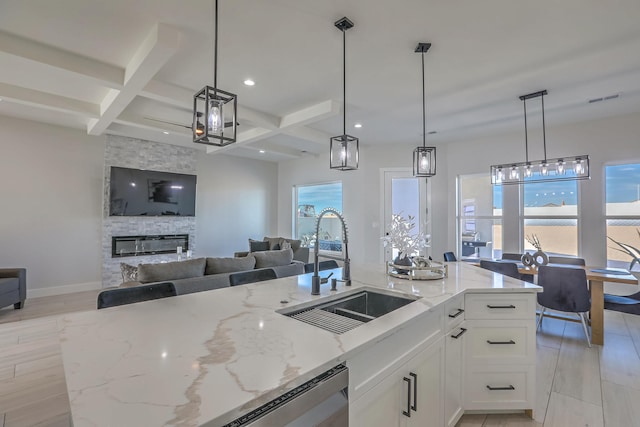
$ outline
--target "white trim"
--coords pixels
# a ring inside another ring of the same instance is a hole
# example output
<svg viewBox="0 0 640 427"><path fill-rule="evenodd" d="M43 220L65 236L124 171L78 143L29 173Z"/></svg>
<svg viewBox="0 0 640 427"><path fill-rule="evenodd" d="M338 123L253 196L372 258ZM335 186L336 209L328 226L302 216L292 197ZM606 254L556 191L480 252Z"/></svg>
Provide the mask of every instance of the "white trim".
<svg viewBox="0 0 640 427"><path fill-rule="evenodd" d="M90 282L66 285L43 288L31 289L27 289L27 299L66 294L94 290L102 289L102 281L93 281L95 282Z"/></svg>

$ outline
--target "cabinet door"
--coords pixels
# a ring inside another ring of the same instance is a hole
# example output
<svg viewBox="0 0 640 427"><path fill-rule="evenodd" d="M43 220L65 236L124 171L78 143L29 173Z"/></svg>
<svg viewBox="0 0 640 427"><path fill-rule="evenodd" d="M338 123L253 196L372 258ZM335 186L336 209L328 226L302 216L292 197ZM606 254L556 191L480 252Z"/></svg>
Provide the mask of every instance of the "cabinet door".
<svg viewBox="0 0 640 427"><path fill-rule="evenodd" d="M444 343L442 338L435 343L431 345L417 355L408 363L409 371L409 377L413 379L412 388L415 384L415 388L412 392L412 405L415 403L411 413L411 417L407 419L407 425L419 427L440 427L444 425L444 399L442 399L444 391Z"/></svg>
<svg viewBox="0 0 640 427"><path fill-rule="evenodd" d="M445 337L445 389L444 410L445 426L450 427L454 427L461 416L463 412L462 403L462 383L463 377L462 373L463 367L463 344L466 331L465 324L461 324L460 326L451 330Z"/></svg>
<svg viewBox="0 0 640 427"><path fill-rule="evenodd" d="M407 395L409 384L403 380L403 374L404 368L400 368L388 376L375 386L365 393L359 398L350 404L349 411L349 427L397 427L404 426L402 411L406 409L408 404Z"/></svg>

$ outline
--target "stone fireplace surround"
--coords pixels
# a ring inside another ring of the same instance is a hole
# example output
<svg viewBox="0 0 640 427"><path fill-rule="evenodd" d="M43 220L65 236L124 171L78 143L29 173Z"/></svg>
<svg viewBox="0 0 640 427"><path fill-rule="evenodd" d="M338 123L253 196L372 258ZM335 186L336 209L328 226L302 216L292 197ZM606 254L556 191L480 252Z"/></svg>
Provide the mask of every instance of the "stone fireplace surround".
<svg viewBox="0 0 640 427"><path fill-rule="evenodd" d="M195 217L175 217L167 216L151 217L141 216L135 217L109 216L109 183L111 166L115 166L139 169L145 169L188 174L196 174L197 149L111 135L107 135L105 150L102 239L102 287L118 286L122 281L120 266L121 262L133 265L173 261L178 259L177 252L157 254L151 254L116 257L112 257L112 236L150 236L188 234L189 250L195 255L196 245L195 231L196 227Z"/></svg>

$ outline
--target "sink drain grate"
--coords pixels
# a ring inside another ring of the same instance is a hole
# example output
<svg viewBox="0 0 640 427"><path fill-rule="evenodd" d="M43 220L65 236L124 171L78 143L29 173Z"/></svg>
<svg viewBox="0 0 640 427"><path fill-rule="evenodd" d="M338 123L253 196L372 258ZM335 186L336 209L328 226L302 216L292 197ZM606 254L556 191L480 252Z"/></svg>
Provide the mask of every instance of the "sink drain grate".
<svg viewBox="0 0 640 427"><path fill-rule="evenodd" d="M364 322L319 309L314 308L309 310L289 315L289 317L293 318L336 334L341 334L362 325Z"/></svg>

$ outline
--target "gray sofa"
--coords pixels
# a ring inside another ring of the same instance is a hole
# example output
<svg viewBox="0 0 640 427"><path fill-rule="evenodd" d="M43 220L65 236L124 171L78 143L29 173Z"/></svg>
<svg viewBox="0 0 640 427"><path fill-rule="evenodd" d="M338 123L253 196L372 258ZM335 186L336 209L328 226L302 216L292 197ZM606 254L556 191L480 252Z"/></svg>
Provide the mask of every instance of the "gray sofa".
<svg viewBox="0 0 640 427"><path fill-rule="evenodd" d="M2 268L0 271L0 307L4 307L13 304L15 309L21 309L26 299L26 269L22 268Z"/></svg>
<svg viewBox="0 0 640 427"><path fill-rule="evenodd" d="M301 240L279 237L269 237L265 236L262 241L249 239L249 251L235 252L234 257L243 257L257 252L279 250L286 249L282 246L290 247L293 252L293 259L305 263L309 263L309 248L301 246Z"/></svg>
<svg viewBox="0 0 640 427"><path fill-rule="evenodd" d="M137 280L123 283L121 287L137 286L143 284L166 282L173 282L178 295L229 287L229 275L236 272L270 268L275 270L277 278L304 274L304 263L293 260L293 253L291 249L276 251L271 251L253 254L245 257L221 258L208 257L174 262L151 264L140 264L137 268Z"/></svg>

